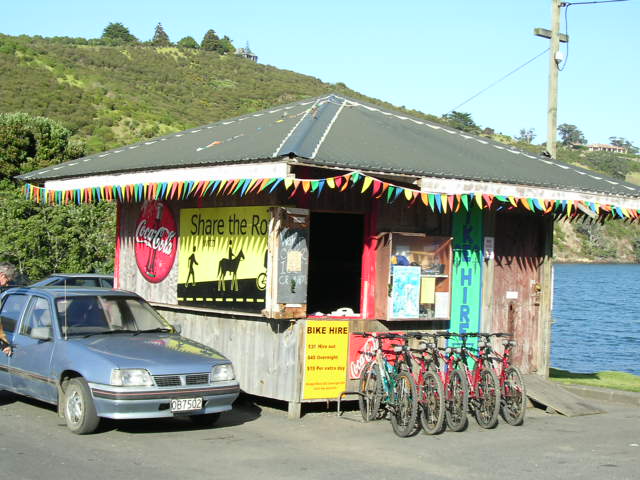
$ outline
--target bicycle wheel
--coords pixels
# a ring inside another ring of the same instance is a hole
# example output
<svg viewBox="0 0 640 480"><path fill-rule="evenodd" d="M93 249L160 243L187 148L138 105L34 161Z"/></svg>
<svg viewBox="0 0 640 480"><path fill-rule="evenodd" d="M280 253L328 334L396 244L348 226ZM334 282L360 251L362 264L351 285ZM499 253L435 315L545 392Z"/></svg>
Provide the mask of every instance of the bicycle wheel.
<svg viewBox="0 0 640 480"><path fill-rule="evenodd" d="M440 433L444 422L445 412L445 405L444 386L439 376L432 371L426 371L424 375L419 407L420 407L420 423L425 433L431 435Z"/></svg>
<svg viewBox="0 0 640 480"><path fill-rule="evenodd" d="M523 424L526 407L526 391L524 382L521 374L516 367L509 367L505 370L504 379L504 383L502 387L501 406L501 413L504 420L510 425L517 426Z"/></svg>
<svg viewBox="0 0 640 480"><path fill-rule="evenodd" d="M468 383L463 373L458 370L452 370L446 390L446 411L445 418L448 428L457 432L464 430L468 424L467 412L468 406Z"/></svg>
<svg viewBox="0 0 640 480"><path fill-rule="evenodd" d="M382 394L382 379L380 375L379 368L375 361L370 361L364 368L360 376L359 389L360 394L358 400L361 414L365 422L367 422L378 418Z"/></svg>
<svg viewBox="0 0 640 480"><path fill-rule="evenodd" d="M484 367L480 372L480 379L477 388L474 405L474 413L477 421L480 426L487 429L494 428L498 422L498 416L500 408L500 391L499 382L496 375L492 369Z"/></svg>
<svg viewBox="0 0 640 480"><path fill-rule="evenodd" d="M417 390L415 382L412 375L409 372L401 371L396 375L393 396L393 402L390 420L394 431L399 437L406 437L416 432L416 421L418 404L417 403Z"/></svg>

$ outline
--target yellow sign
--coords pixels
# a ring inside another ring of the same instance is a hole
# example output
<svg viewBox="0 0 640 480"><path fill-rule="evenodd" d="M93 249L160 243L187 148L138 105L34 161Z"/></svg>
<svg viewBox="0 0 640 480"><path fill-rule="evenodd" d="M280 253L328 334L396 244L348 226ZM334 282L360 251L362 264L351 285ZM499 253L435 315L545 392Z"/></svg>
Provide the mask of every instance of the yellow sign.
<svg viewBox="0 0 640 480"><path fill-rule="evenodd" d="M178 303L246 311L260 311L264 306L265 298L268 227L270 216L268 207L247 207L193 208L180 210L180 227L178 283Z"/></svg>
<svg viewBox="0 0 640 480"><path fill-rule="evenodd" d="M346 369L348 357L349 329L349 323L344 321L307 321L306 327L305 354L305 366L303 399L330 399L337 398L346 389Z"/></svg>

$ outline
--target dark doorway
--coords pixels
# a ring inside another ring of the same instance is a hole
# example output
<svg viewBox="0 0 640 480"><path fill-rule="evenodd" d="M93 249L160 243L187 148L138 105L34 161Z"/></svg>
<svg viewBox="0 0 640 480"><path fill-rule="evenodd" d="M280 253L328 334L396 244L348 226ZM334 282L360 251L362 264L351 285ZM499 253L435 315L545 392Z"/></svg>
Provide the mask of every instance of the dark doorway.
<svg viewBox="0 0 640 480"><path fill-rule="evenodd" d="M364 216L356 214L326 213L316 213L312 212L310 216L310 232L309 265L307 300L307 311L310 316L320 312L326 315L330 314L340 308L351 308L354 313L359 313L360 307L361 279L361 269L364 229Z"/></svg>

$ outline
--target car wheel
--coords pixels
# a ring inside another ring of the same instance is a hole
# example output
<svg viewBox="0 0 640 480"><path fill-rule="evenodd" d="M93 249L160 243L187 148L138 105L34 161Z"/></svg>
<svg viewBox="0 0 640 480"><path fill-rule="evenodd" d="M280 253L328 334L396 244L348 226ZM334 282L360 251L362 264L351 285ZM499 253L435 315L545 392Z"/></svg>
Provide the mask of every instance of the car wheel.
<svg viewBox="0 0 640 480"><path fill-rule="evenodd" d="M191 415L189 418L192 423L197 426L202 427L208 427L212 426L217 422L220 417L220 413L209 413L211 414Z"/></svg>
<svg viewBox="0 0 640 480"><path fill-rule="evenodd" d="M98 425L100 420L96 413L95 408L87 382L83 378L77 377L68 381L65 390L63 410L66 424L70 431L76 434L86 434L94 432Z"/></svg>

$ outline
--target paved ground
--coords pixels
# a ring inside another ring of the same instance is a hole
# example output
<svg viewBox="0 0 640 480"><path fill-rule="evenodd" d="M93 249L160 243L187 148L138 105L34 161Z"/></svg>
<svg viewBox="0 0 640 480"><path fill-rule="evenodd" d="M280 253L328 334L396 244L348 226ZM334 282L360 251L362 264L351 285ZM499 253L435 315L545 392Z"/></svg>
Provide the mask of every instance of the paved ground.
<svg viewBox="0 0 640 480"><path fill-rule="evenodd" d="M359 412L352 409L339 419L334 412L309 412L299 421L289 420L285 410L246 398L240 400L234 412L223 417L216 428L194 429L188 422L175 420L161 421L104 422L97 435L73 436L59 421L53 408L0 391L0 479L108 479L119 478L152 479L177 478L190 479L211 478L312 479L474 479L505 478L532 479L640 479L640 408L603 402L607 414L569 418L530 408L524 426L514 427L501 423L495 430L482 430L472 419L468 431L429 437L422 434L406 439L396 438L388 422L360 423Z"/></svg>

